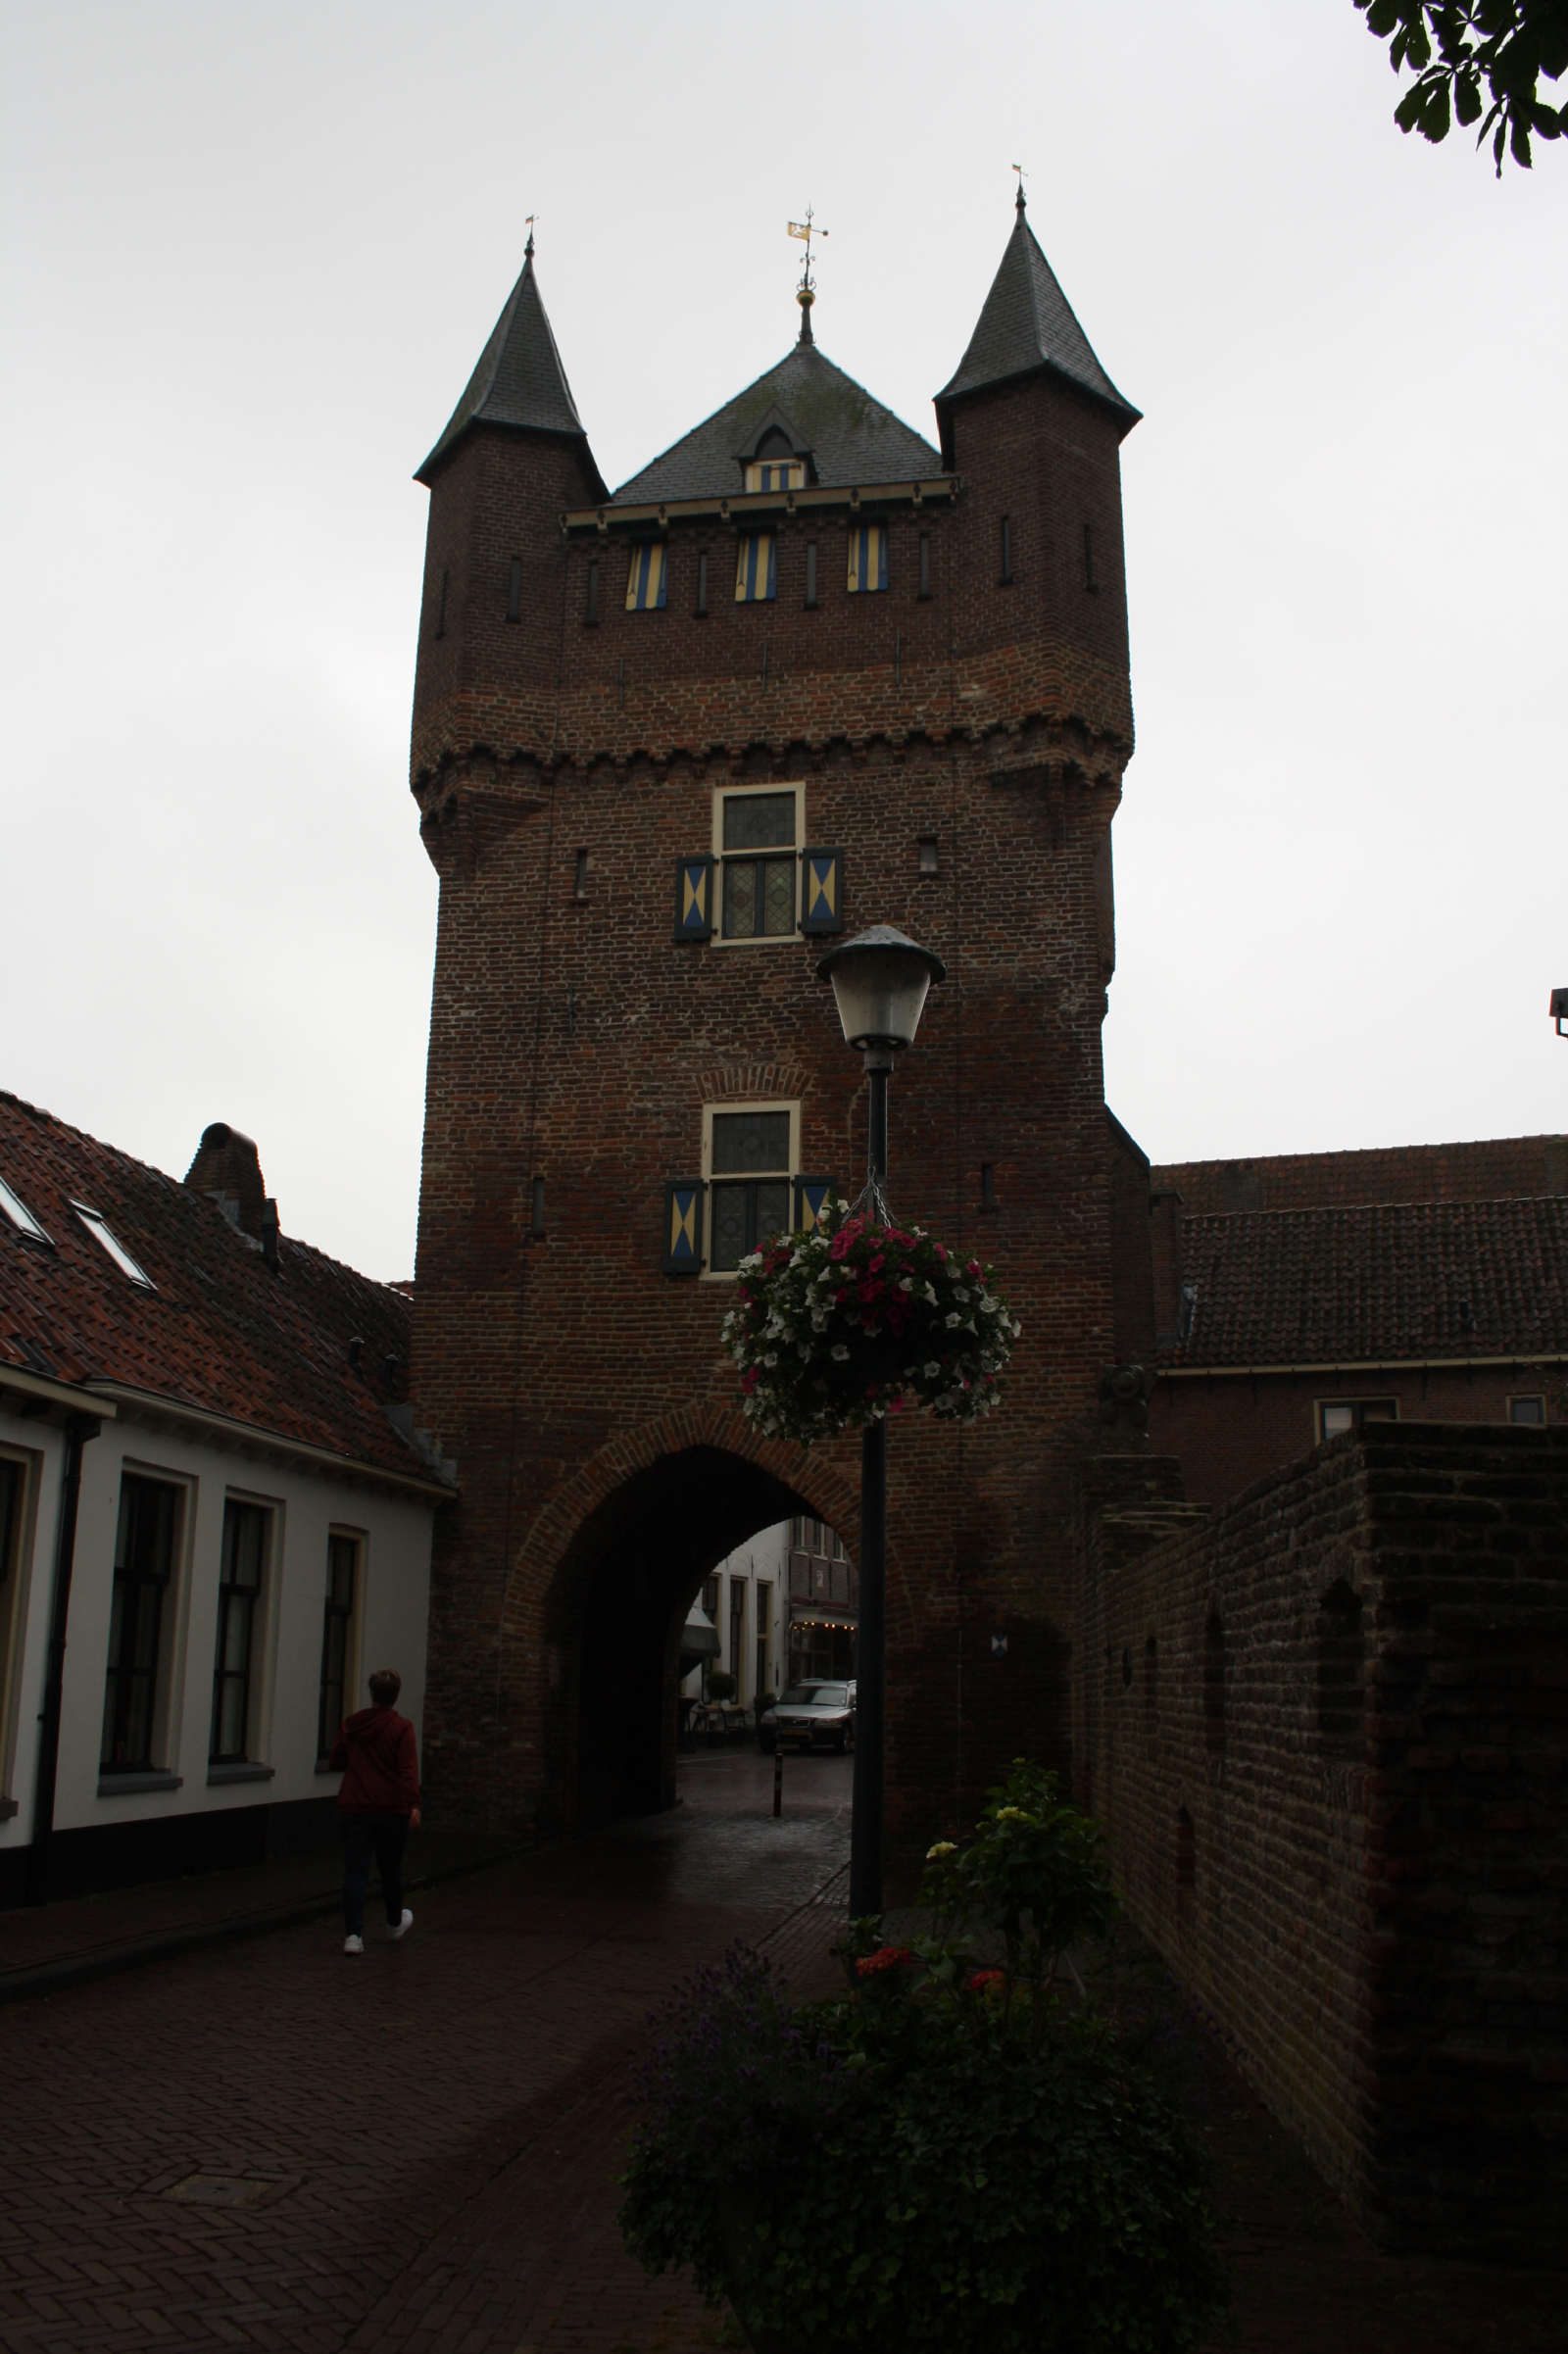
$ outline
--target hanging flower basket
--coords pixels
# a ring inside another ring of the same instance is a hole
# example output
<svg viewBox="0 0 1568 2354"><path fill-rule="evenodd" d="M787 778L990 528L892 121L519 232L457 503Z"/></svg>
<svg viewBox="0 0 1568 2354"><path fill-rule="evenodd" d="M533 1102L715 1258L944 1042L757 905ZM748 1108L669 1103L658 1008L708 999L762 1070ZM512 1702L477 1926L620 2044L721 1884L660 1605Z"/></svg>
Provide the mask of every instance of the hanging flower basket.
<svg viewBox="0 0 1568 2354"><path fill-rule="evenodd" d="M943 1419L967 1423L995 1409L1003 1398L1004 1370L1020 1329L996 1286L992 1271L976 1259L960 1261L921 1229L906 1230L841 1202L827 1206L821 1224L808 1236L780 1237L739 1263L736 1304L722 1324L724 1344L741 1373L745 1412L766 1436L791 1438L803 1445L913 1408L928 1406Z"/></svg>

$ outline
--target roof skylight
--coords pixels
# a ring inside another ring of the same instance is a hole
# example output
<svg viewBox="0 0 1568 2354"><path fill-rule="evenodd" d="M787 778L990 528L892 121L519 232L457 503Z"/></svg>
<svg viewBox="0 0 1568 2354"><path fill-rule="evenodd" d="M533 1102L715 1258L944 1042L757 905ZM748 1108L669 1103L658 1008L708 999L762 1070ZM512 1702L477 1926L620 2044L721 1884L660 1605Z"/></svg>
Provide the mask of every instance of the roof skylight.
<svg viewBox="0 0 1568 2354"><path fill-rule="evenodd" d="M71 1206L118 1266L133 1283L149 1291L157 1290L151 1279L109 1228L101 1213L80 1202L73 1201Z"/></svg>
<svg viewBox="0 0 1568 2354"><path fill-rule="evenodd" d="M0 1208L20 1232L31 1240L53 1247L51 1239L20 1199L4 1181L0 1178Z"/></svg>

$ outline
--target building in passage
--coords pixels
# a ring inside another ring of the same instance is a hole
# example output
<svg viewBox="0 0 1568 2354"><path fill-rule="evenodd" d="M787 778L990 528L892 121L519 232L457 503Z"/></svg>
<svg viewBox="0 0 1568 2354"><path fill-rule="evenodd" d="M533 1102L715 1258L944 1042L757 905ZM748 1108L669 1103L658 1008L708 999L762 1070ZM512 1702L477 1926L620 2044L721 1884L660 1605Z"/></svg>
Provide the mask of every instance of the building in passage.
<svg viewBox="0 0 1568 2354"><path fill-rule="evenodd" d="M702 1696L710 1668L720 1665L735 1678L737 1702L749 1708L765 1706L786 1685L809 1677L854 1677L858 1579L841 1537L815 1516L795 1515L764 1530L726 1556L704 1581L695 1612L714 1630L717 1645L687 1672L680 1687L683 1699Z"/></svg>
<svg viewBox="0 0 1568 2354"><path fill-rule="evenodd" d="M5 1094L0 1101L0 1904L286 1854L332 1838L336 1783L323 1764L344 1714L366 1703L365 1677L382 1664L402 1673L404 1711L421 1720L432 1523L452 1492L452 1468L433 1455L405 1400L410 1304L405 1292L368 1280L280 1231L253 1143L224 1124L209 1128L183 1184Z"/></svg>

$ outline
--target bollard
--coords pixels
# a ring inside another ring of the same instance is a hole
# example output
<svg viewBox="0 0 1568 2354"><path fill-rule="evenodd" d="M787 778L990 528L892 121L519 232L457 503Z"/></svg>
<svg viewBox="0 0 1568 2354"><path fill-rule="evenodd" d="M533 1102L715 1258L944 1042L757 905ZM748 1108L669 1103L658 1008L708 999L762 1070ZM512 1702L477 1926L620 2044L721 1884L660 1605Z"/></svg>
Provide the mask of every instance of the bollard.
<svg viewBox="0 0 1568 2354"><path fill-rule="evenodd" d="M780 1817L782 1812L783 1755L782 1742L775 1742L772 1814L776 1818Z"/></svg>

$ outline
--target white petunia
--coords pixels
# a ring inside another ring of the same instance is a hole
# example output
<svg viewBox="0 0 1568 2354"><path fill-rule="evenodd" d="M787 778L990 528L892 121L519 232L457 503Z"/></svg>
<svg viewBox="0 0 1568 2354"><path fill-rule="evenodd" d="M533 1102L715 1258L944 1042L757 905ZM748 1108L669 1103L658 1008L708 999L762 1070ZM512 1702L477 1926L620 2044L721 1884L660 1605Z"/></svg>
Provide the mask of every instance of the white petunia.
<svg viewBox="0 0 1568 2354"><path fill-rule="evenodd" d="M937 1294L933 1286L928 1282L924 1288L924 1298L930 1305L935 1306L939 1305Z"/></svg>
<svg viewBox="0 0 1568 2354"><path fill-rule="evenodd" d="M778 1359L776 1352L770 1352L763 1356L762 1363L765 1369L771 1369L777 1365Z"/></svg>
<svg viewBox="0 0 1568 2354"><path fill-rule="evenodd" d="M845 1362L851 1353L847 1345L839 1344L832 1347L830 1352L831 1358L837 1362Z"/></svg>
<svg viewBox="0 0 1568 2354"><path fill-rule="evenodd" d="M939 1361L933 1360L925 1365L923 1369L924 1378L931 1380L938 1378L942 1369Z"/></svg>
<svg viewBox="0 0 1568 2354"><path fill-rule="evenodd" d="M960 1313L956 1309L948 1313L945 1320L947 1328L951 1330L959 1326L962 1321Z"/></svg>
<svg viewBox="0 0 1568 2354"><path fill-rule="evenodd" d="M952 1298L967 1304L971 1297L969 1291L961 1286L955 1284L952 1289Z"/></svg>

